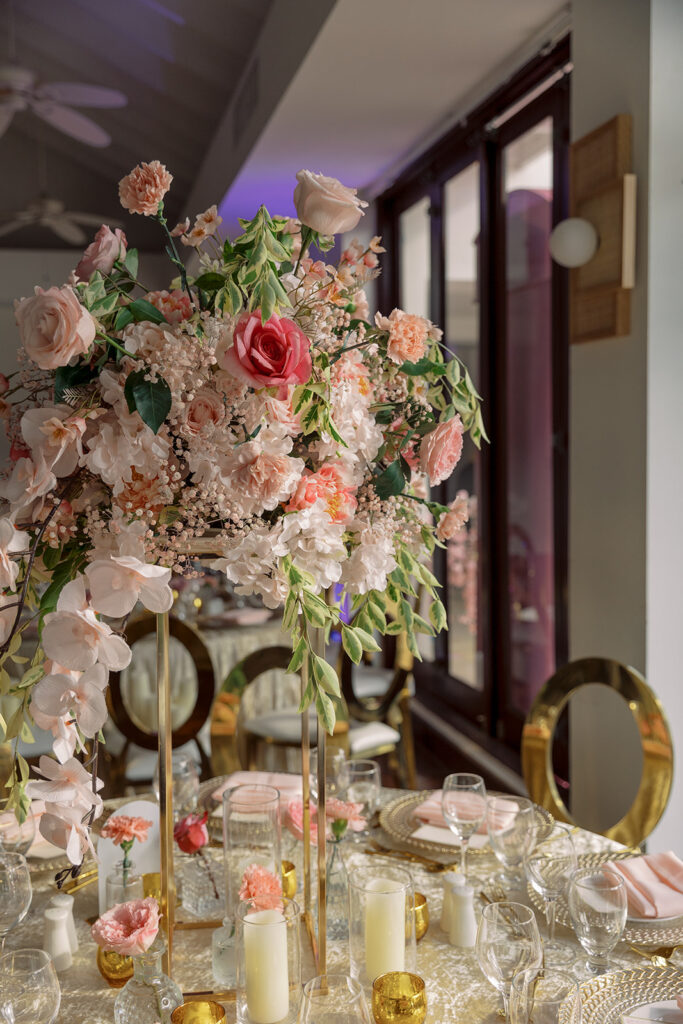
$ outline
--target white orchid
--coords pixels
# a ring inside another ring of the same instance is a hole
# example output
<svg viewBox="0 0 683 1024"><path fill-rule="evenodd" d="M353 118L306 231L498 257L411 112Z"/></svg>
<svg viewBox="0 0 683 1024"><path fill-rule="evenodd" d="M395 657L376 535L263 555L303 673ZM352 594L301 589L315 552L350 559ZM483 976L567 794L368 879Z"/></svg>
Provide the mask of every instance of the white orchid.
<svg viewBox="0 0 683 1024"><path fill-rule="evenodd" d="M32 799L43 799L47 804L72 806L80 810L81 816L93 807L98 808L102 806L102 798L92 790L92 779L90 774L81 762L73 756L62 764L47 755L41 755L38 767L33 770L46 781L30 780L26 786L26 794ZM103 782L97 779L97 789L102 788Z"/></svg>
<svg viewBox="0 0 683 1024"><path fill-rule="evenodd" d="M60 405L33 408L26 411L21 420L22 436L34 455L40 455L50 467L55 476L62 477L70 475L76 468L82 453L81 440L86 429L86 419L74 415L74 411L69 405Z"/></svg>
<svg viewBox="0 0 683 1024"><path fill-rule="evenodd" d="M105 668L117 671L127 667L131 659L131 649L122 638L114 634L110 627L97 619L95 613L87 603L83 577L78 577L63 588L58 601L56 611L45 616L42 638L43 648L47 657L53 659L69 669L86 670L99 661Z"/></svg>
<svg viewBox="0 0 683 1024"><path fill-rule="evenodd" d="M30 709L34 719L36 710L41 716L61 719L67 712L71 711L83 736L94 737L103 726L107 717L107 707L104 693L108 680L108 672L102 665L96 664L86 671L75 680L70 675L56 674L47 675L36 684L33 690Z"/></svg>
<svg viewBox="0 0 683 1024"><path fill-rule="evenodd" d="M12 560L9 555L28 550L30 546L30 539L27 533L16 529L12 521L7 517L2 517L0 521L0 588L14 590L19 569L18 563Z"/></svg>
<svg viewBox="0 0 683 1024"><path fill-rule="evenodd" d="M85 573L90 591L90 604L96 612L115 617L121 617L131 612L138 600L149 610L156 613L168 611L174 601L169 583L172 570L157 565L147 564L132 556L124 555L95 560L86 568Z"/></svg>
<svg viewBox="0 0 683 1024"><path fill-rule="evenodd" d="M96 856L90 837L90 831L88 825L83 822L84 814L80 807L46 803L46 809L40 818L39 829L42 836L49 842L65 851L71 863L75 865L80 863L85 853L89 850Z"/></svg>

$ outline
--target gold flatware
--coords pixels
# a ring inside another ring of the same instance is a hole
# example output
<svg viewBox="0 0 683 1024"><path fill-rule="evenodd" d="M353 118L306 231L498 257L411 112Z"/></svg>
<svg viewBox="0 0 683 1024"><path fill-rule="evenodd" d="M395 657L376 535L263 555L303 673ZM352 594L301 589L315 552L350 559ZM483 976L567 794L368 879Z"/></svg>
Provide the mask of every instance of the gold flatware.
<svg viewBox="0 0 683 1024"><path fill-rule="evenodd" d="M81 875L72 883L64 885L61 890L64 893L71 895L92 884L98 881L97 871L95 873L88 877L81 880Z"/></svg>
<svg viewBox="0 0 683 1024"><path fill-rule="evenodd" d="M443 865L432 862L425 862L402 856L400 851L395 852L376 850L366 847L364 853L371 856L377 856L389 859L397 859L406 865L411 864L418 866L427 873L437 874L446 872L454 869L454 864Z"/></svg>
<svg viewBox="0 0 683 1024"><path fill-rule="evenodd" d="M453 870L457 869L458 862L445 863L411 851L395 850L384 846L375 840L370 839L369 843L373 850L366 848L365 852L372 852L379 853L422 864L429 868L434 868L441 871Z"/></svg>
<svg viewBox="0 0 683 1024"><path fill-rule="evenodd" d="M657 948L647 947L643 947L629 943L629 948L643 957L648 959L656 966L668 966L668 961L675 951L683 948L683 944L661 946Z"/></svg>

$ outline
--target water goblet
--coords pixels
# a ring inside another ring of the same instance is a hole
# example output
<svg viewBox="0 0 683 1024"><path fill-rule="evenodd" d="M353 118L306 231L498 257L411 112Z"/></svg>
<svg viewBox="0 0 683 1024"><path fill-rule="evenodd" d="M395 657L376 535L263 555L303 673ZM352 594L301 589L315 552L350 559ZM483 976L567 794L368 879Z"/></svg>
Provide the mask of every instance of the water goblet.
<svg viewBox="0 0 683 1024"><path fill-rule="evenodd" d="M571 975L560 971L531 968L516 974L512 982L510 1000L510 1014L511 1024L581 1024L581 1004L578 983Z"/></svg>
<svg viewBox="0 0 683 1024"><path fill-rule="evenodd" d="M524 854L529 848L534 838L535 810L530 800L516 796L495 797L489 796L487 802L487 828L490 845L503 870L497 879L505 886L514 886L519 880L520 869L523 865Z"/></svg>
<svg viewBox="0 0 683 1024"><path fill-rule="evenodd" d="M195 811L199 793L200 779L198 765L192 757L184 753L174 751L172 757L172 787L173 811L175 820ZM153 783L153 789L158 802L160 795L160 784L159 767L157 763Z"/></svg>
<svg viewBox="0 0 683 1024"><path fill-rule="evenodd" d="M516 902L499 902L486 905L483 909L478 928L476 942L476 955L481 969L486 978L502 995L506 1020L509 1012L509 996L513 979L517 973L531 967L540 967L542 960L542 946L534 912L529 908Z"/></svg>
<svg viewBox="0 0 683 1024"><path fill-rule="evenodd" d="M24 918L31 904L32 892L29 869L24 854L0 852L0 956L4 951L4 945L6 937L10 930Z"/></svg>
<svg viewBox="0 0 683 1024"><path fill-rule="evenodd" d="M461 874L466 879L466 860L467 850L471 837L485 820L487 811L486 790L483 778L476 774L459 772L449 775L444 781L442 789L442 810L444 819L452 832L457 836L460 842Z"/></svg>
<svg viewBox="0 0 683 1024"><path fill-rule="evenodd" d="M26 855L34 840L36 833L36 821L30 805L23 823L18 821L13 807L8 807L8 801L3 799L0 803L0 852L14 852Z"/></svg>
<svg viewBox="0 0 683 1024"><path fill-rule="evenodd" d="M369 1012L361 984L355 979L349 976L340 974L326 974L311 979L304 986L299 1019L299 1024L370 1024Z"/></svg>
<svg viewBox="0 0 683 1024"><path fill-rule="evenodd" d="M362 805L361 814L366 820L368 826L373 814L378 809L381 790L381 779L379 765L374 760L351 760L346 762L347 783L346 792L347 800ZM367 837L369 828L362 831L354 832L352 837L358 840Z"/></svg>
<svg viewBox="0 0 683 1024"><path fill-rule="evenodd" d="M400 971L382 974L374 980L372 992L372 1010L376 1024L393 1024L397 1022L404 1024L423 1024L427 1011L427 1000L424 980L416 974Z"/></svg>
<svg viewBox="0 0 683 1024"><path fill-rule="evenodd" d="M46 952L36 949L21 949L4 954L0 959L0 1021L4 1024L53 1024L59 1010L61 995L60 986L52 960Z"/></svg>
<svg viewBox="0 0 683 1024"><path fill-rule="evenodd" d="M544 943L544 961L546 965L570 963L574 958L573 951L555 940L555 917L557 900L565 891L570 879L578 867L576 854L569 830L565 825L555 825L549 835L544 839L538 841L524 855L525 872L531 885L544 901L548 932L548 937Z"/></svg>
<svg viewBox="0 0 683 1024"><path fill-rule="evenodd" d="M344 751L340 749L334 750L328 748L326 759L326 797L334 797L343 798L348 782L347 762L344 755ZM313 759L309 779L311 798L317 803L319 790L318 782L317 759Z"/></svg>
<svg viewBox="0 0 683 1024"><path fill-rule="evenodd" d="M607 957L621 937L625 926L627 911L627 895L623 878L606 868L586 868L576 872L570 881L568 891L568 901L570 916L575 933L588 958L580 964L585 974L590 977L608 972L614 966Z"/></svg>

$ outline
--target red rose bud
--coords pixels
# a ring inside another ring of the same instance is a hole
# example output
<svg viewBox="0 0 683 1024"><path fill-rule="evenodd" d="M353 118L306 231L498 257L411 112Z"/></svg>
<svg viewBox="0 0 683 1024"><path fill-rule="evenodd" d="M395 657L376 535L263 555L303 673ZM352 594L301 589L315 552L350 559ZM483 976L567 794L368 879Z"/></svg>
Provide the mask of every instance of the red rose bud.
<svg viewBox="0 0 683 1024"><path fill-rule="evenodd" d="M208 843L209 839L207 826L208 810L203 815L191 814L180 820L174 828L174 838L182 852L191 854L197 852Z"/></svg>

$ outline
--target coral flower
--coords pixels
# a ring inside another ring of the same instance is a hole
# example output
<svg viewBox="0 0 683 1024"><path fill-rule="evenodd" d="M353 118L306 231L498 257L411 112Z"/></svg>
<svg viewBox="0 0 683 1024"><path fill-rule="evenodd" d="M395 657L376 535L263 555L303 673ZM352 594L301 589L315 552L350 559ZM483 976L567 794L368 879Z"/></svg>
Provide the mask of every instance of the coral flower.
<svg viewBox="0 0 683 1024"><path fill-rule="evenodd" d="M255 863L248 866L243 875L239 896L241 900L253 900L255 909L260 910L274 909L279 906L282 893L282 882L274 873L260 864Z"/></svg>
<svg viewBox="0 0 683 1024"><path fill-rule="evenodd" d="M117 846L137 840L144 843L147 839L149 830L152 826L152 822L139 816L117 815L110 818L103 826L100 833L102 837L111 839L113 843Z"/></svg>
<svg viewBox="0 0 683 1024"><path fill-rule="evenodd" d="M156 216L160 204L170 187L173 177L157 159L149 163L141 163L119 182L119 196L121 205L132 213L136 213L148 216Z"/></svg>

